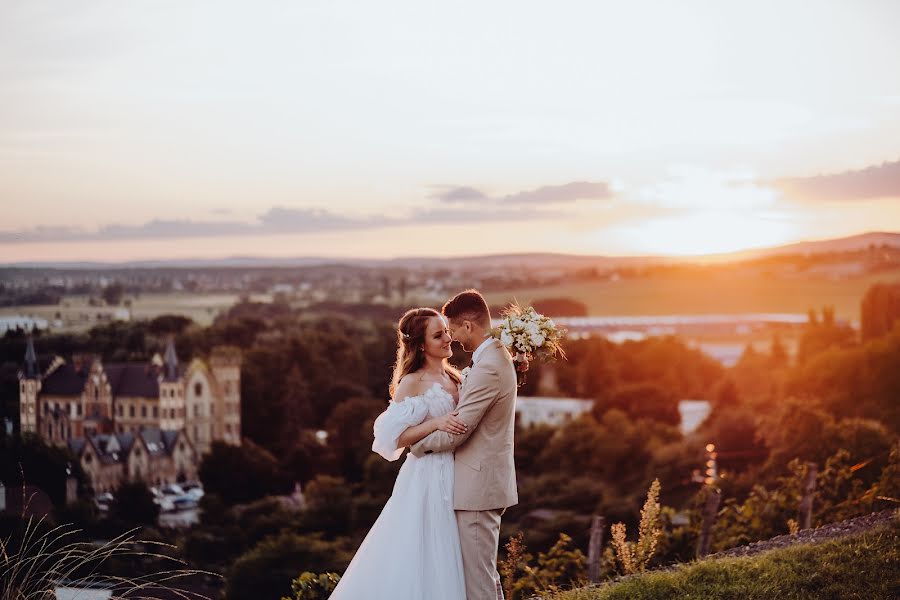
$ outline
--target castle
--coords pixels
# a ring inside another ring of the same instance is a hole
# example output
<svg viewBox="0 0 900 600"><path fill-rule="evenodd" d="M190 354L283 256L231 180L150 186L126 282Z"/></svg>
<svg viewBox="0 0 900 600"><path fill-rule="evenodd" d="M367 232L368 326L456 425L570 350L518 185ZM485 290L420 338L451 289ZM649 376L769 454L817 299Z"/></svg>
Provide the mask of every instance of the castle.
<svg viewBox="0 0 900 600"><path fill-rule="evenodd" d="M20 429L22 434L36 434L49 443L69 446L90 478L95 491L109 491L125 480L141 479L151 485L196 478L200 457L209 451L214 440L239 445L241 438L240 403L240 352L236 348L222 347L214 349L207 363L196 358L184 370L180 367L173 340L169 340L163 357L156 355L147 363L134 362L105 364L95 357L75 354L69 362L57 356L44 373L40 372L32 340L29 336L25 357L25 368L20 374Z"/></svg>

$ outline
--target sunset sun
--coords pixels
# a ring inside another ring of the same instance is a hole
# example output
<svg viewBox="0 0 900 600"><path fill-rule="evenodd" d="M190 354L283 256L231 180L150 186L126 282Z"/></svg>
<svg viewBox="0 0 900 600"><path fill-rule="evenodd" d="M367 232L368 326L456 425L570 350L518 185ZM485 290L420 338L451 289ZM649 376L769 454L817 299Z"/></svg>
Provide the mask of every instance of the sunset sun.
<svg viewBox="0 0 900 600"><path fill-rule="evenodd" d="M779 245L791 239L794 229L790 223L752 214L743 214L739 212L710 211L669 218L654 219L644 222L630 233L634 241L640 244L644 252L676 256L691 256L731 252L758 247Z"/></svg>

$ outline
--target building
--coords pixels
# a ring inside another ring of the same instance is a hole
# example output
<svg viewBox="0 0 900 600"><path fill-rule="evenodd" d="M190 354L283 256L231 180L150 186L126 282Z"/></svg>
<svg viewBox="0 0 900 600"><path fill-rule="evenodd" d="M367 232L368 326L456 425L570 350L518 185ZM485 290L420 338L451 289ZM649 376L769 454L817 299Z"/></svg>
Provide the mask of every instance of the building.
<svg viewBox="0 0 900 600"><path fill-rule="evenodd" d="M522 428L540 424L554 426L558 426L575 419L581 415L590 411L594 402L590 400L571 398L541 397L527 397L521 396L516 399L516 414L518 423Z"/></svg>
<svg viewBox="0 0 900 600"><path fill-rule="evenodd" d="M75 355L68 361L56 356L44 373L40 373L32 338L28 339L24 367L20 375L20 428L22 433L35 433L52 444L69 446L80 458L85 471L98 478L94 480L98 489L106 489L108 481L138 478L151 482L173 481L181 475L195 474L199 457L208 452L214 440L239 445L241 438L240 405L240 352L236 348L222 347L214 349L208 361L196 359L182 370L173 341L169 340L163 358L156 354L150 362L106 363L93 356ZM195 463L193 468L184 465L187 455ZM140 460L141 455L153 458L145 464Z"/></svg>
<svg viewBox="0 0 900 600"><path fill-rule="evenodd" d="M135 433L100 434L68 440L68 445L90 479L95 494L115 490L122 481L142 481L149 485L156 485L196 479L199 460L197 451L183 431L165 431L154 428L146 428Z"/></svg>

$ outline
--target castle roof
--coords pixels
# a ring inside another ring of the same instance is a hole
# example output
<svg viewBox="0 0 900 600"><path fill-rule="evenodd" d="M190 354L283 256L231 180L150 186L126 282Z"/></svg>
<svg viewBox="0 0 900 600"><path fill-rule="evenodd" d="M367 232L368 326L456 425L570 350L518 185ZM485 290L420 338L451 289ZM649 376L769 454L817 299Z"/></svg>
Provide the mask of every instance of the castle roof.
<svg viewBox="0 0 900 600"><path fill-rule="evenodd" d="M113 397L122 397L159 398L159 371L148 363L112 363L103 366ZM42 395L68 396L79 396L83 393L89 374L89 369L83 365L79 368L68 362L61 365L47 376L42 382Z"/></svg>
<svg viewBox="0 0 900 600"><path fill-rule="evenodd" d="M69 447L76 456L80 457L88 444L94 447L100 461L104 464L124 463L135 444L140 440L151 456L172 455L181 432L154 428L146 428L136 433L127 432L112 434L100 434L92 436L88 439L82 438L76 438L68 440Z"/></svg>
<svg viewBox="0 0 900 600"><path fill-rule="evenodd" d="M134 397L159 398L159 371L148 363L113 363L103 367L106 374L114 397Z"/></svg>
<svg viewBox="0 0 900 600"><path fill-rule="evenodd" d="M24 374L26 378L33 379L38 377L39 373L36 355L34 348L32 335L29 335L27 339L27 344L25 358L25 370Z"/></svg>
<svg viewBox="0 0 900 600"><path fill-rule="evenodd" d="M165 367L165 381L177 381L179 373L177 355L175 351L174 342L172 338L170 338L167 343L164 359Z"/></svg>
<svg viewBox="0 0 900 600"><path fill-rule="evenodd" d="M88 375L88 369L84 367L77 368L72 364L67 362L61 365L57 368L44 379L41 384L41 392L45 395L72 396L80 396L84 390Z"/></svg>

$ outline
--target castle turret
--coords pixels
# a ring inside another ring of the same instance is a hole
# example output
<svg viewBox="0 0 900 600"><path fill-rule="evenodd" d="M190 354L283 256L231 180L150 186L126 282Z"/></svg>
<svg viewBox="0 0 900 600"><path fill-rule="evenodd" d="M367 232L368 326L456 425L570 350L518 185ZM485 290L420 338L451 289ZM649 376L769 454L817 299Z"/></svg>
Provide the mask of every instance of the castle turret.
<svg viewBox="0 0 900 600"><path fill-rule="evenodd" d="M164 364L159 383L160 403L160 428L164 430L175 431L183 429L185 425L185 419L186 413L185 408L184 385L182 380L173 338L169 337L163 360Z"/></svg>
<svg viewBox="0 0 900 600"><path fill-rule="evenodd" d="M170 337L168 341L164 356L165 378L166 381L176 381L179 375L178 370L178 360L174 344L174 339Z"/></svg>

